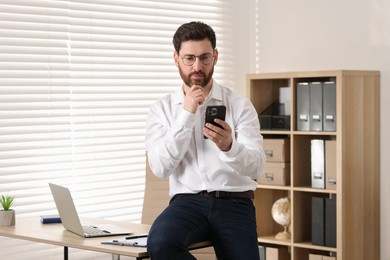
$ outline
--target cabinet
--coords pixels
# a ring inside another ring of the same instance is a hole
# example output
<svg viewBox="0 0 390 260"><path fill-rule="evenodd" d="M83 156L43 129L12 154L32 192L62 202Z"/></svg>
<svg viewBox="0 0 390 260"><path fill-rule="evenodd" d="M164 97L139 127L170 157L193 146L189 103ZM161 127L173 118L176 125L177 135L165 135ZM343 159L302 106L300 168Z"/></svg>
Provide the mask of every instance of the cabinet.
<svg viewBox="0 0 390 260"><path fill-rule="evenodd" d="M254 201L256 209L259 243L272 246L285 246L290 253L290 260L309 260L309 254L318 254L335 257L339 260L375 260L379 259L380 231L380 199L379 195L380 189L380 120L379 99L380 73L376 71L364 71L337 70L333 71L319 71L251 74L247 74L247 94L259 114L279 99L280 88L288 87L291 95L290 110L290 128L283 130L260 130L264 138L287 138L290 142L290 182L284 186L259 184L256 192ZM336 127L335 131L299 131L297 125L297 84L304 82L327 82L334 81L336 85ZM311 243L311 197L336 198L336 247L320 246ZM333 165L336 173L336 185L332 188L326 189L311 188L311 149L310 144L313 139L331 140L335 141L335 153ZM283 197L289 197L291 207L291 217L289 229L292 238L283 240L274 238L276 234L284 229L276 223L271 216L271 209L274 202Z"/></svg>

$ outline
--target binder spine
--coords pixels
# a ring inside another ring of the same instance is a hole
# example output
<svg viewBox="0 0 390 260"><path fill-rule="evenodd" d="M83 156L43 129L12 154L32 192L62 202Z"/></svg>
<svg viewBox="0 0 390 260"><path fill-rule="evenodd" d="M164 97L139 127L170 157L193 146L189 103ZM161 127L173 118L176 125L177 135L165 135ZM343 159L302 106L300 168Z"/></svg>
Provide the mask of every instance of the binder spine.
<svg viewBox="0 0 390 260"><path fill-rule="evenodd" d="M328 82L324 82L323 89L323 125L324 131L336 131L336 86L334 81L330 81Z"/></svg>
<svg viewBox="0 0 390 260"><path fill-rule="evenodd" d="M331 199L326 197L325 202L325 246L332 247L336 247L336 200L335 198Z"/></svg>
<svg viewBox="0 0 390 260"><path fill-rule="evenodd" d="M311 140L311 172L312 188L316 188L323 189L325 188L325 167L324 140L318 139L315 139Z"/></svg>
<svg viewBox="0 0 390 260"><path fill-rule="evenodd" d="M310 110L309 108L310 114L310 130L313 131L323 131L323 87L321 82L311 82L310 85Z"/></svg>
<svg viewBox="0 0 390 260"><path fill-rule="evenodd" d="M312 197L312 227L311 234L312 244L324 246L325 244L325 228L324 224L325 214L324 198L318 197Z"/></svg>
<svg viewBox="0 0 390 260"><path fill-rule="evenodd" d="M300 131L309 131L310 129L310 115L309 111L310 107L310 92L309 83L305 82L301 82L297 84L297 130Z"/></svg>

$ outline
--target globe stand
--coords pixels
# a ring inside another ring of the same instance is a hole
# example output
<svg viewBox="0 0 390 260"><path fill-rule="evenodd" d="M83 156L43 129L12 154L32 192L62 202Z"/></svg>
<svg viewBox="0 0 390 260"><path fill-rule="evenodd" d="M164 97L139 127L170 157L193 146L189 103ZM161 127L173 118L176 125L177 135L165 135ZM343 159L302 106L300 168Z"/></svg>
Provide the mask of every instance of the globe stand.
<svg viewBox="0 0 390 260"><path fill-rule="evenodd" d="M275 238L279 240L290 240L291 236L291 235L287 230L288 225L284 226L282 227L284 227L284 231L280 232L275 235Z"/></svg>
<svg viewBox="0 0 390 260"><path fill-rule="evenodd" d="M280 225L284 227L284 231L280 232L275 235L275 239L282 240L289 240L291 239L291 235L288 231L288 227L290 223L290 204L289 199L290 198L286 197L284 198L278 199L273 205L271 209L271 214L275 222Z"/></svg>

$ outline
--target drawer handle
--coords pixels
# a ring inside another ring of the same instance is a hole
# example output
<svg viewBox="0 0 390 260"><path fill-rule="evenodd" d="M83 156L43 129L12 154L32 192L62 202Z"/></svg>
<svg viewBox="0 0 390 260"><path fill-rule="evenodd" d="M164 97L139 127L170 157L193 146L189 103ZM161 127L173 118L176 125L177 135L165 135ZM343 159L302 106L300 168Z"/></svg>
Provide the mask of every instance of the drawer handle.
<svg viewBox="0 0 390 260"><path fill-rule="evenodd" d="M273 181L274 180L273 173L266 173L265 176L266 179L270 181Z"/></svg>
<svg viewBox="0 0 390 260"><path fill-rule="evenodd" d="M265 154L267 158L272 158L273 156L273 150L265 150Z"/></svg>

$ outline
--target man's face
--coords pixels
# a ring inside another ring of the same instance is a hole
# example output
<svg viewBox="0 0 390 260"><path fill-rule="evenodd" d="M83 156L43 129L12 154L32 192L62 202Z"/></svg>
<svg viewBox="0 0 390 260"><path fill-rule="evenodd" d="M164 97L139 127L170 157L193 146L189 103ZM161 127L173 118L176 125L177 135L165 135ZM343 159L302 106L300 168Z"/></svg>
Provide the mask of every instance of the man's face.
<svg viewBox="0 0 390 260"><path fill-rule="evenodd" d="M181 49L178 55L176 52L174 56L175 60L175 63L179 70L180 75L183 81L187 86L198 85L205 87L209 85L213 75L214 67L216 63L218 56L218 51L215 49L213 52L212 46L209 40L205 39L200 41L186 41L181 44ZM182 58L188 55L192 55L196 56L195 61L192 65L186 65ZM210 64L203 64L201 60L204 60L200 56L207 54L212 54L212 59Z"/></svg>

